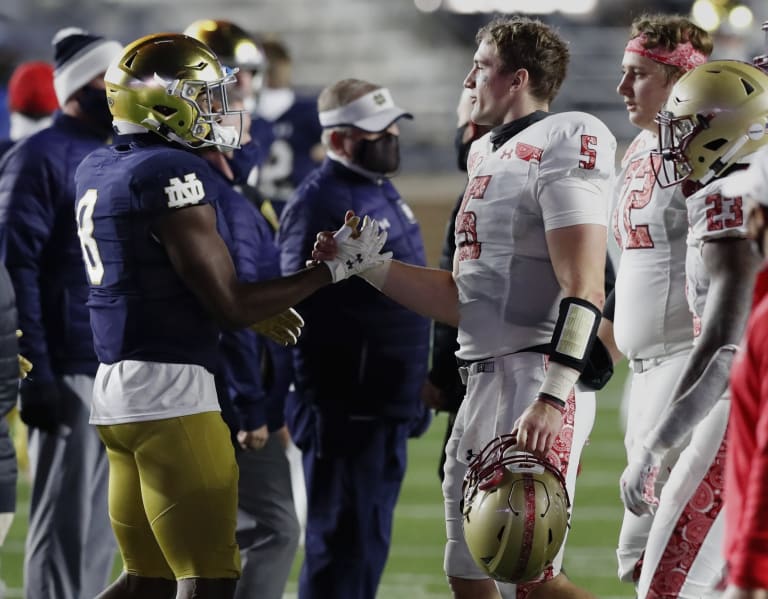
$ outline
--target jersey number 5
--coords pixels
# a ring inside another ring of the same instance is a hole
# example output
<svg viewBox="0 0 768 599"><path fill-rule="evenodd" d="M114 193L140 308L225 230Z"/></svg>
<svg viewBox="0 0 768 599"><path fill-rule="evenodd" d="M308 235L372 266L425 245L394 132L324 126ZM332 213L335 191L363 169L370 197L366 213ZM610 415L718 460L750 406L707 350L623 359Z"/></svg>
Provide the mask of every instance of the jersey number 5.
<svg viewBox="0 0 768 599"><path fill-rule="evenodd" d="M104 276L104 268L94 236L94 224L93 217L97 196L97 190L90 188L78 202L76 209L76 217L80 242L87 273L91 285L97 286L101 284Z"/></svg>

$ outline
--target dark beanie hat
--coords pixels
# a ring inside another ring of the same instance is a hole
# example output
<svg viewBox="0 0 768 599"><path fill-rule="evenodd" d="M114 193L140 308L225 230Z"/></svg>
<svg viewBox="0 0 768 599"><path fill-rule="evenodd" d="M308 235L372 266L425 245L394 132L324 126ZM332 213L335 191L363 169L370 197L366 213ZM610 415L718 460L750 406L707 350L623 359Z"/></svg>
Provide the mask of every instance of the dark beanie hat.
<svg viewBox="0 0 768 599"><path fill-rule="evenodd" d="M123 46L116 41L108 40L75 27L70 27L59 30L52 39L54 50L55 69L54 74L54 85L59 104L63 106L72 95L95 77L106 71L110 63L122 53Z"/></svg>

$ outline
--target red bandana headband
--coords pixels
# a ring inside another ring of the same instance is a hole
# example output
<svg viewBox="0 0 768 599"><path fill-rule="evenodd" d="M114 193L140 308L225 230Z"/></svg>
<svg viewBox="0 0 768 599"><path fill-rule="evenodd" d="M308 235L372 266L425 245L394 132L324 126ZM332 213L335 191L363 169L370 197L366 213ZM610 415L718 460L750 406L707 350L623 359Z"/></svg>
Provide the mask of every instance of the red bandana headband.
<svg viewBox="0 0 768 599"><path fill-rule="evenodd" d="M660 46L652 48L646 48L643 44L647 41L647 36L643 33L629 40L624 52L632 52L646 57L654 61L659 63L676 67L688 71L706 62L707 58L703 53L693 47L689 40L683 43L677 44L673 51Z"/></svg>

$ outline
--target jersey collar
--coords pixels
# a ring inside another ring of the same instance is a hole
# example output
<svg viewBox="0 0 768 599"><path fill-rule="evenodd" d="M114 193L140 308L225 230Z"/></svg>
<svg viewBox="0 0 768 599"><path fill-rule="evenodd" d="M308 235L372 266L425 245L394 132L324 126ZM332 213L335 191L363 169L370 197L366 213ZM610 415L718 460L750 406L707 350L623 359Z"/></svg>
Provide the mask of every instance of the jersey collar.
<svg viewBox="0 0 768 599"><path fill-rule="evenodd" d="M529 126L547 117L550 113L543 111L534 111L528 115L496 127L490 131L490 138L493 148L494 152L511 138Z"/></svg>

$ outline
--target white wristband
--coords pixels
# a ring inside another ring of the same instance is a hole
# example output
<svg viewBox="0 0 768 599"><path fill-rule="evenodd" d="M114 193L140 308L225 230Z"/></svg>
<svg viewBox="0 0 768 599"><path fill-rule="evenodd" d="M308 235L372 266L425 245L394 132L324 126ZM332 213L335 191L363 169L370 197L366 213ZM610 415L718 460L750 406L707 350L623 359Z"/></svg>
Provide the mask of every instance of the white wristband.
<svg viewBox="0 0 768 599"><path fill-rule="evenodd" d="M387 260L369 269L357 274L377 289L381 290L385 284L391 264L391 260Z"/></svg>
<svg viewBox="0 0 768 599"><path fill-rule="evenodd" d="M565 403L580 375L578 371L574 369L557 362L549 361L543 382L539 391L540 394L553 397Z"/></svg>

